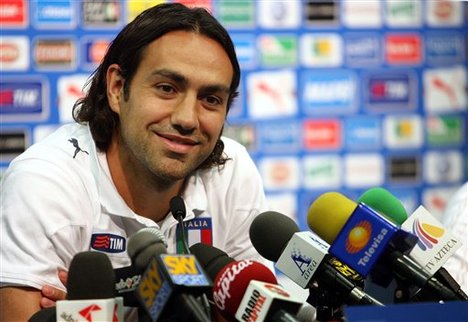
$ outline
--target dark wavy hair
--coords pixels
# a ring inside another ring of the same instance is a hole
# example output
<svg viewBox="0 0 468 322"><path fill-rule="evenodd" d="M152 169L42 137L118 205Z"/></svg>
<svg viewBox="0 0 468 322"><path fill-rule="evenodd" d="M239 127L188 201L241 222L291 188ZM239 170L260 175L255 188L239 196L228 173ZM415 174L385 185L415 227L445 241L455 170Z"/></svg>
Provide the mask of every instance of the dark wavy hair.
<svg viewBox="0 0 468 322"><path fill-rule="evenodd" d="M190 8L178 3L164 3L145 10L131 22L122 29L110 45L101 63L91 76L86 85L90 87L84 97L78 100L73 107L73 118L79 123L88 123L94 140L99 150L107 151L115 130L119 125L119 116L111 110L107 97L106 74L108 67L112 64L119 64L122 77L126 80L123 91L125 100L129 98L129 86L139 66L143 52L150 43L169 32L180 30L199 33L216 41L224 48L231 62L234 72L230 87L230 92L227 104L228 112L234 98L238 95L237 89L240 81L240 69L233 43L226 29L204 8ZM223 142L219 138L211 155L198 167L204 169L223 164L228 160L223 152L224 148Z"/></svg>

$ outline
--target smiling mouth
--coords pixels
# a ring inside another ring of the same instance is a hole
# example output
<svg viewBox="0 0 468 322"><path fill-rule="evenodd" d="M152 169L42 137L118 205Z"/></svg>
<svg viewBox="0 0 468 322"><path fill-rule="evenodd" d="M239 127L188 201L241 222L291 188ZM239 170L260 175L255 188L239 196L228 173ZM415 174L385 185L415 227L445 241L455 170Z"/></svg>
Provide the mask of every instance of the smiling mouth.
<svg viewBox="0 0 468 322"><path fill-rule="evenodd" d="M190 152L195 146L199 144L199 142L189 138L177 136L175 135L161 134L157 133L158 137L160 137L170 151L184 154Z"/></svg>

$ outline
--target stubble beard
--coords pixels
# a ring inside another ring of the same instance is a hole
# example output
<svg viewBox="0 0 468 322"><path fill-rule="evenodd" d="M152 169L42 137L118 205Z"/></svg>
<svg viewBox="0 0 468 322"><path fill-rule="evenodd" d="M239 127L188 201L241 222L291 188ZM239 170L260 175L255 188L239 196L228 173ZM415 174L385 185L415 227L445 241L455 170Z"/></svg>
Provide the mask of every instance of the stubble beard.
<svg viewBox="0 0 468 322"><path fill-rule="evenodd" d="M127 144L122 137L122 142L124 142L123 148L129 152L129 157L133 160L135 171L139 172L143 179L152 183L150 184L158 189L163 189L171 187L178 182L185 179L196 172L200 165L208 158L210 154L206 155L200 155L197 159L185 158L179 155L172 153L161 152L157 153L153 152L150 146L142 144L139 142L135 144Z"/></svg>

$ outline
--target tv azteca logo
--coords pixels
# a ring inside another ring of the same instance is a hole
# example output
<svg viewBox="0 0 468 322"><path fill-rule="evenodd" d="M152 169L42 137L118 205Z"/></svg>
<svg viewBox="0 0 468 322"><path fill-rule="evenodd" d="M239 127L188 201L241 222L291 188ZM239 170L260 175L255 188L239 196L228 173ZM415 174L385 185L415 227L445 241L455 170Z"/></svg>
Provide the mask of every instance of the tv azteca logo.
<svg viewBox="0 0 468 322"><path fill-rule="evenodd" d="M419 238L417 243L419 247L423 250L432 249L434 245L438 244L440 238L444 235L445 231L443 228L426 223L422 222L417 218L413 223L412 232Z"/></svg>

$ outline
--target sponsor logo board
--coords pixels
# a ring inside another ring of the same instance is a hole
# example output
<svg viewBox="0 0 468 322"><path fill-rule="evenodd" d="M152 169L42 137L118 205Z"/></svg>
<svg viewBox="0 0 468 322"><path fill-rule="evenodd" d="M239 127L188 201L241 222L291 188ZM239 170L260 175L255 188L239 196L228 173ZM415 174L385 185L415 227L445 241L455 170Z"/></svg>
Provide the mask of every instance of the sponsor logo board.
<svg viewBox="0 0 468 322"><path fill-rule="evenodd" d="M29 67L30 56L29 41L28 37L24 36L0 36L0 71L26 71Z"/></svg>
<svg viewBox="0 0 468 322"><path fill-rule="evenodd" d="M346 114L353 113L357 107L358 96L356 75L353 71L347 70L316 70L312 71L308 70L300 74L301 80L300 98L304 112L309 115L320 114Z"/></svg>

